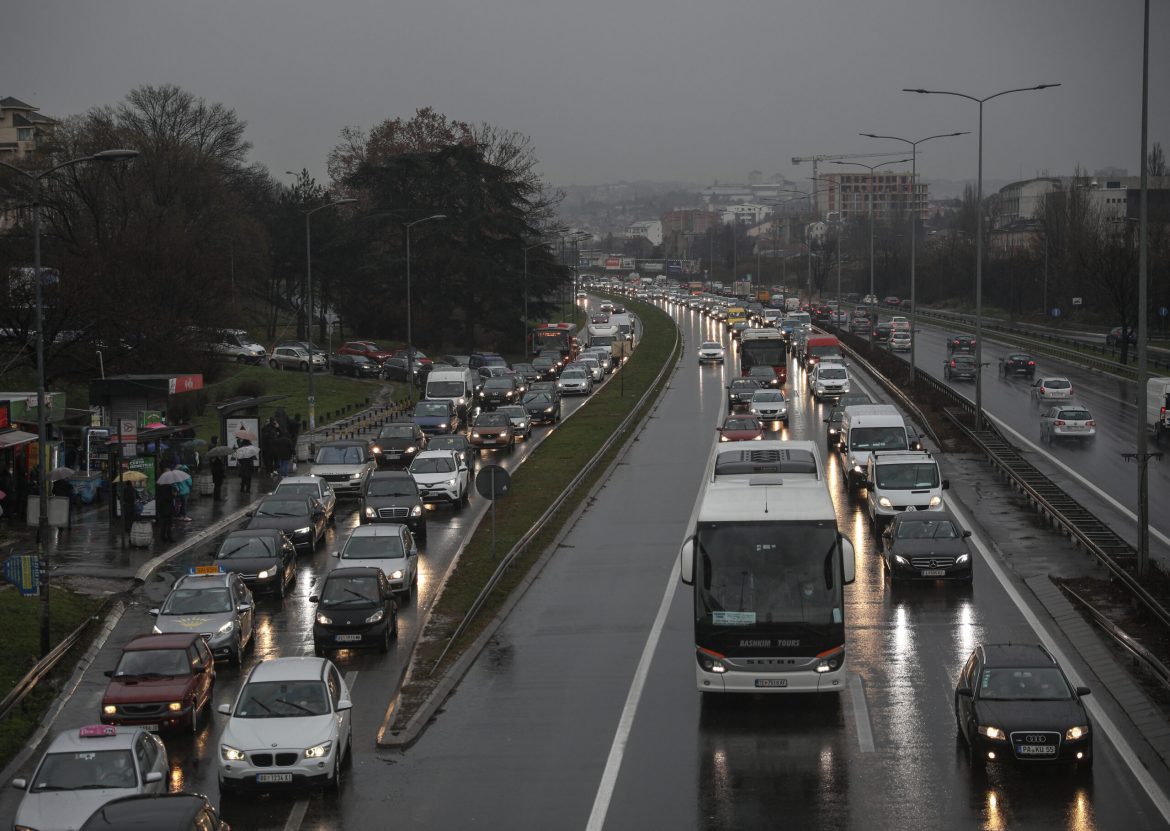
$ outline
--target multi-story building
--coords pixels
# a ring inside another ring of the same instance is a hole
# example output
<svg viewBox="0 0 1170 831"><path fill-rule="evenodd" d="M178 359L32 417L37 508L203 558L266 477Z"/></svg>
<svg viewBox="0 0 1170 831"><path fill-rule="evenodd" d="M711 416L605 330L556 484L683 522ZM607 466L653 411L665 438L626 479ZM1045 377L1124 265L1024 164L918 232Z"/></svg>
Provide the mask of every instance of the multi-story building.
<svg viewBox="0 0 1170 831"><path fill-rule="evenodd" d="M652 244L656 246L661 245L663 238L663 226L661 220L651 220L634 222L628 225L625 230L625 238L630 239L645 238Z"/></svg>
<svg viewBox="0 0 1170 831"><path fill-rule="evenodd" d="M742 203L731 205L725 209L722 216L725 223L737 222L742 225L754 226L771 216L775 211L772 206L754 203Z"/></svg>
<svg viewBox="0 0 1170 831"><path fill-rule="evenodd" d="M34 151L48 136L57 122L53 119L38 113L38 108L12 97L0 97L0 159L20 158Z"/></svg>
<svg viewBox="0 0 1170 831"><path fill-rule="evenodd" d="M878 223L915 212L921 222L929 217L929 187L919 176L917 184L912 186L910 172L874 171L854 173L828 173L820 175L823 211L832 212L839 211L846 222L861 218L868 218L871 198L874 218Z"/></svg>
<svg viewBox="0 0 1170 831"><path fill-rule="evenodd" d="M670 253L688 250L688 237L695 235L705 235L709 229L718 229L721 224L721 216L716 212L696 210L680 210L664 213L661 219L663 242Z"/></svg>
<svg viewBox="0 0 1170 831"><path fill-rule="evenodd" d="M1066 179L1059 177L1041 177L1014 182L1000 189L998 193L998 208L996 216L996 227L1013 226L1022 221L1032 221L1039 217L1046 196L1053 191L1065 187Z"/></svg>

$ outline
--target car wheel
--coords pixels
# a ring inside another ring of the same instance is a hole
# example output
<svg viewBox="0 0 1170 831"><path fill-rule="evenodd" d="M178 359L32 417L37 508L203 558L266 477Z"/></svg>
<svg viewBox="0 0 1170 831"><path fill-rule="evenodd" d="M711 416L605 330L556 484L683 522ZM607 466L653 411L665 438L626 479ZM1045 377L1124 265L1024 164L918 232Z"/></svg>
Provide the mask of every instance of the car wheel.
<svg viewBox="0 0 1170 831"><path fill-rule="evenodd" d="M286 582L284 573L282 572L277 582L276 597L282 601L285 597L286 593Z"/></svg>
<svg viewBox="0 0 1170 831"><path fill-rule="evenodd" d="M391 638L396 640L398 637L398 623L397 610L393 610L391 618L390 633Z"/></svg>
<svg viewBox="0 0 1170 831"><path fill-rule="evenodd" d="M314 643L314 655L317 657L326 657L328 650L322 646Z"/></svg>
<svg viewBox="0 0 1170 831"><path fill-rule="evenodd" d="M419 527L417 533L418 538L421 542L425 543L427 539L427 527L424 521Z"/></svg>
<svg viewBox="0 0 1170 831"><path fill-rule="evenodd" d="M198 734L202 726L202 720L203 706L207 706L207 701L200 707L196 701L193 704L191 719L191 729L193 734Z"/></svg>
<svg viewBox="0 0 1170 831"><path fill-rule="evenodd" d="M243 645L237 636L234 648L231 654L230 661L235 667L242 667Z"/></svg>
<svg viewBox="0 0 1170 831"><path fill-rule="evenodd" d="M384 654L389 651L391 638L391 624L389 620L384 628L384 634L382 639L379 644L379 651Z"/></svg>
<svg viewBox="0 0 1170 831"><path fill-rule="evenodd" d="M461 504L465 506L469 504L469 500L470 496L469 492L469 488L465 488L461 496L460 500Z"/></svg>
<svg viewBox="0 0 1170 831"><path fill-rule="evenodd" d="M236 364L237 363L242 363L246 360L245 356L241 355L237 355L235 359Z"/></svg>
<svg viewBox="0 0 1170 831"><path fill-rule="evenodd" d="M986 770L986 765L983 756L977 752L974 742L968 737L967 744L967 754L968 762L973 774L983 774Z"/></svg>
<svg viewBox="0 0 1170 831"><path fill-rule="evenodd" d="M408 584L403 591L398 592L399 600L400 604L404 606L409 605L411 599L412 589L411 585Z"/></svg>
<svg viewBox="0 0 1170 831"><path fill-rule="evenodd" d="M268 363L269 367L274 370L279 368L277 362L274 360L270 360Z"/></svg>

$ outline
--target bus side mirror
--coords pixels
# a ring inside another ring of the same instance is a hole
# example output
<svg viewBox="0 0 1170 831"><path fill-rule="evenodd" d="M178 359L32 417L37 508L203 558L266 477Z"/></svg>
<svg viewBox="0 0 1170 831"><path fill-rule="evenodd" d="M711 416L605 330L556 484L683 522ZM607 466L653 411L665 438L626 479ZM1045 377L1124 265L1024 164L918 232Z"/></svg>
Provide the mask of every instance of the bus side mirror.
<svg viewBox="0 0 1170 831"><path fill-rule="evenodd" d="M843 583L847 585L854 582L856 574L855 552L853 544L849 538L841 536L841 546L843 565L842 573L843 575Z"/></svg>
<svg viewBox="0 0 1170 831"><path fill-rule="evenodd" d="M694 581L694 536L692 535L685 539L681 546L679 558L681 581L686 585L693 585Z"/></svg>

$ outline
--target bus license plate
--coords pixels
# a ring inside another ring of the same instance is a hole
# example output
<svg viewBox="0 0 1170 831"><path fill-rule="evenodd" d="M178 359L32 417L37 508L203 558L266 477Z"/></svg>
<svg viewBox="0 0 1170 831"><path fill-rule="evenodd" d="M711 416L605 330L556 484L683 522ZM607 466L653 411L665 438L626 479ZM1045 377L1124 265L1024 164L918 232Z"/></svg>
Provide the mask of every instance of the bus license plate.
<svg viewBox="0 0 1170 831"><path fill-rule="evenodd" d="M783 688L787 686L787 679L755 679L755 687L760 688Z"/></svg>
<svg viewBox="0 0 1170 831"><path fill-rule="evenodd" d="M291 783L293 779L292 773L266 773L256 775L256 780L258 784L273 783Z"/></svg>
<svg viewBox="0 0 1170 831"><path fill-rule="evenodd" d="M946 571L941 569L928 569L921 571L921 576L926 577L942 577L946 575Z"/></svg>

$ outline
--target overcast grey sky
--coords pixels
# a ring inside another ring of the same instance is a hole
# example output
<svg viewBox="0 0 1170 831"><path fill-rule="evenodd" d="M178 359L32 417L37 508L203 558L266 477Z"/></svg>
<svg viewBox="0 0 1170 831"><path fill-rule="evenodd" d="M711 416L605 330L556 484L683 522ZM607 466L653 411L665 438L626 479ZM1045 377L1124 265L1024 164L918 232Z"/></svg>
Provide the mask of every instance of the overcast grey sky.
<svg viewBox="0 0 1170 831"><path fill-rule="evenodd" d="M950 89L980 96L1013 87L1060 81L1064 87L1000 98L985 107L985 176L1001 180L1111 165L1138 172L1141 48L1141 0L788 0L315 0L37 0L4 5L0 62L0 95L13 95L57 116L119 101L135 85L171 83L234 108L247 123L255 158L276 173L304 167L323 180L326 156L343 124L366 126L428 106L465 121L486 121L531 135L544 175L554 184L588 184L622 180L743 181L750 169L807 178L812 168L790 164L791 156L880 151L884 144L855 135L861 130L916 138L934 133L977 129L977 107L961 99L900 93L902 86ZM1151 18L1151 139L1170 144L1170 9L1156 0ZM919 151L924 177L975 178L975 135L932 142Z"/></svg>

